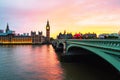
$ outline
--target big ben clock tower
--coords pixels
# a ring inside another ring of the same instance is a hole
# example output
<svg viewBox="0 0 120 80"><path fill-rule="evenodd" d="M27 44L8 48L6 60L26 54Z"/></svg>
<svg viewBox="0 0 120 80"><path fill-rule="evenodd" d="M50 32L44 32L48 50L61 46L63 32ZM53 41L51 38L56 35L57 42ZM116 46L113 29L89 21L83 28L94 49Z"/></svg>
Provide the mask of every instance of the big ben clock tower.
<svg viewBox="0 0 120 80"><path fill-rule="evenodd" d="M46 30L46 34L47 42L50 42L50 27L48 19L47 21Z"/></svg>

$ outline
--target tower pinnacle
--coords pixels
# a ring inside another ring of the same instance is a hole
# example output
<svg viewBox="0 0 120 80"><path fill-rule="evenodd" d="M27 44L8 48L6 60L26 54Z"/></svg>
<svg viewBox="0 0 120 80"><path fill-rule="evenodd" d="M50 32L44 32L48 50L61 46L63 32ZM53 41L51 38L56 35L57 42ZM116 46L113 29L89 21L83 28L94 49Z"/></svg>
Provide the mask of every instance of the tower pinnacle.
<svg viewBox="0 0 120 80"><path fill-rule="evenodd" d="M47 20L47 23L46 27L51 25L49 25L49 20Z"/></svg>
<svg viewBox="0 0 120 80"><path fill-rule="evenodd" d="M9 24L7 22L6 33L9 31Z"/></svg>

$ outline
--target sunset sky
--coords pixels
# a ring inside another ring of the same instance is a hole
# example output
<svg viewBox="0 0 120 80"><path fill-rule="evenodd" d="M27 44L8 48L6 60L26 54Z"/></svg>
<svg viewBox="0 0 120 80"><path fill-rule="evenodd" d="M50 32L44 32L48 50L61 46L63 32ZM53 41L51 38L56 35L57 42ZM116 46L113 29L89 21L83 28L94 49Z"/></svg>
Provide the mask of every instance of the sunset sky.
<svg viewBox="0 0 120 80"><path fill-rule="evenodd" d="M50 22L51 30L51 37L55 37L59 32L62 32L63 33L65 29L68 32L72 32L73 34L77 32L81 32L83 33L90 32L94 32L98 34L101 33L117 33L120 29L120 0L0 0L0 29L4 29L6 28L6 24L9 23L10 29L16 31L16 33L27 33L31 31L43 31L44 36L45 34L45 28L47 20L47 18Z"/></svg>

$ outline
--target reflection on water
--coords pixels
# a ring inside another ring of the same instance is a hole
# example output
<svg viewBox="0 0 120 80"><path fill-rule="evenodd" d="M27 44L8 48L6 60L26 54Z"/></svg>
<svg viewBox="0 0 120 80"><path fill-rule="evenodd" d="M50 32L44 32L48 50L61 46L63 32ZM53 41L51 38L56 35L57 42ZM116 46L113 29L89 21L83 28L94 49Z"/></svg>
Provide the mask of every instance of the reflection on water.
<svg viewBox="0 0 120 80"><path fill-rule="evenodd" d="M39 46L31 45L16 45L12 46L8 45L9 46L0 46L0 80L113 80L113 78L110 78L111 74L110 74L107 72L102 71L95 67L91 66L90 65L89 68L87 64L73 63L61 63L58 59L58 57L54 51L51 45L43 45ZM109 75L106 75L107 74Z"/></svg>
<svg viewBox="0 0 120 80"><path fill-rule="evenodd" d="M1 46L0 49L1 53L0 54L0 80L2 77L2 80L62 80L63 78L63 71L60 65L60 63L57 59L57 57L52 47L53 46Z"/></svg>

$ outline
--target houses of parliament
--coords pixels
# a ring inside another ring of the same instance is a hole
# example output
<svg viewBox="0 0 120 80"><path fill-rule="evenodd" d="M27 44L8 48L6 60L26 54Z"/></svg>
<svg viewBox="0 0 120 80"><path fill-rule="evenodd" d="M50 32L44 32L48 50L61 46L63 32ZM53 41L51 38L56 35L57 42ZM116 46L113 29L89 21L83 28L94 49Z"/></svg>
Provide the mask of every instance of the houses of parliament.
<svg viewBox="0 0 120 80"><path fill-rule="evenodd" d="M0 44L39 44L46 43L50 43L50 28L49 21L47 21L46 28L46 36L43 36L43 35L42 31L38 31L38 33L37 35L35 31L31 31L31 32L30 36L29 33L20 34L16 34L15 31L13 31L9 29L9 25L7 24L5 32L2 30L0 30Z"/></svg>

